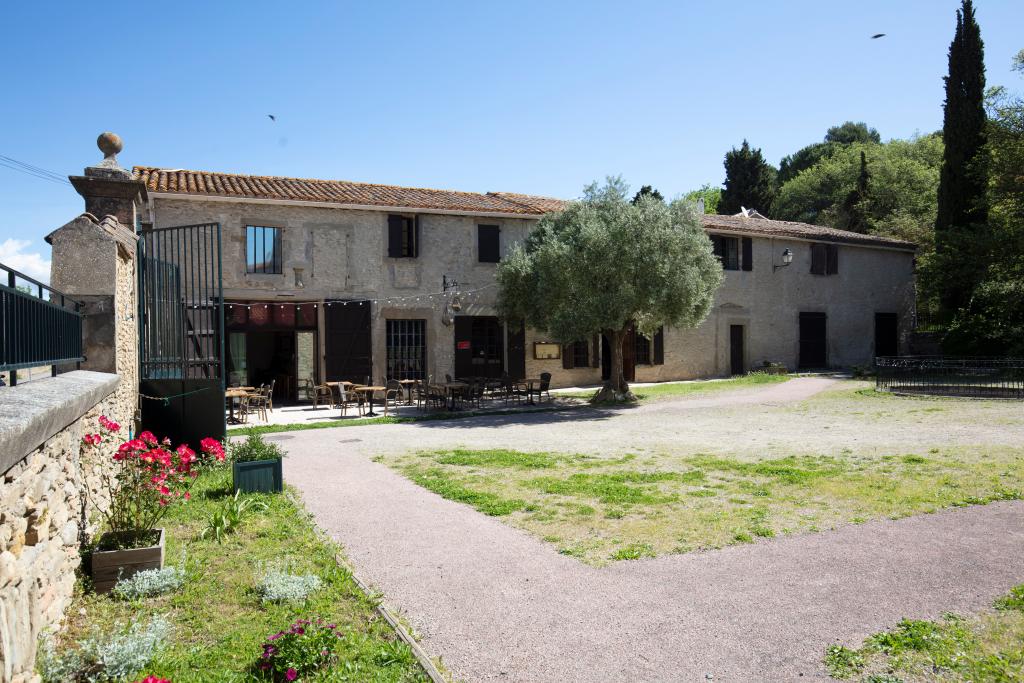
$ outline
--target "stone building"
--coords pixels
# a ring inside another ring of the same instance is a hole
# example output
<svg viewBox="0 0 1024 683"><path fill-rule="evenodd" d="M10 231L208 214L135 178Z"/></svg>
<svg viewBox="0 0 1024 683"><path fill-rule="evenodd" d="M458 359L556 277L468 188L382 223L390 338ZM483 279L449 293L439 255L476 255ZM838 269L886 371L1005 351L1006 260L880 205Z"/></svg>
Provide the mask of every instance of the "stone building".
<svg viewBox="0 0 1024 683"><path fill-rule="evenodd" d="M550 371L554 386L595 384L608 372L606 343L600 337L568 344L499 320L494 309L496 264L513 243L523 239L542 214L562 206L560 199L496 192L483 194L345 182L136 167L133 174L145 186L147 199L139 214L142 229L206 223L220 223L229 382L256 384L276 380L276 395L286 399L302 398L317 381L456 376L534 376ZM752 211L735 216L704 216L705 226L726 273L709 318L696 330L664 329L651 339L631 334L624 350L627 380L658 381L739 374L774 361L793 369L868 365L874 356L899 354L912 321L914 301L914 244L811 225L769 220Z"/></svg>

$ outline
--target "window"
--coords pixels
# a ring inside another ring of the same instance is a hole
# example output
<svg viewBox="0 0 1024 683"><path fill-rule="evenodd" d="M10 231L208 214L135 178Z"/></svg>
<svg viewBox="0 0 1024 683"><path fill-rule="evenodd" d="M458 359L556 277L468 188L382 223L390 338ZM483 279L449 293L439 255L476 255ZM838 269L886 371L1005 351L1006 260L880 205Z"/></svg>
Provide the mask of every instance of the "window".
<svg viewBox="0 0 1024 683"><path fill-rule="evenodd" d="M811 274L822 275L833 275L838 273L838 247L833 244L811 244Z"/></svg>
<svg viewBox="0 0 1024 683"><path fill-rule="evenodd" d="M719 235L711 235L714 253L720 260L724 270L740 270L740 253L739 238Z"/></svg>
<svg viewBox="0 0 1024 683"><path fill-rule="evenodd" d="M496 263L500 261L500 246L499 242L500 228L496 225L478 225L478 260L482 263Z"/></svg>
<svg viewBox="0 0 1024 683"><path fill-rule="evenodd" d="M388 256L392 258L416 258L418 254L419 221L417 217L397 215L388 215Z"/></svg>
<svg viewBox="0 0 1024 683"><path fill-rule="evenodd" d="M247 273L270 274L282 274L281 234L281 230L275 227L255 226L246 226Z"/></svg>
<svg viewBox="0 0 1024 683"><path fill-rule="evenodd" d="M386 320L386 329L387 378L399 380L408 379L425 380L425 319L412 319L410 320Z"/></svg>
<svg viewBox="0 0 1024 683"><path fill-rule="evenodd" d="M651 365L651 342L648 338L638 332L635 337L635 364L640 365Z"/></svg>
<svg viewBox="0 0 1024 683"><path fill-rule="evenodd" d="M586 341L577 341L572 343L564 345L561 353L563 364L563 369L582 368L590 367L590 356L589 343Z"/></svg>

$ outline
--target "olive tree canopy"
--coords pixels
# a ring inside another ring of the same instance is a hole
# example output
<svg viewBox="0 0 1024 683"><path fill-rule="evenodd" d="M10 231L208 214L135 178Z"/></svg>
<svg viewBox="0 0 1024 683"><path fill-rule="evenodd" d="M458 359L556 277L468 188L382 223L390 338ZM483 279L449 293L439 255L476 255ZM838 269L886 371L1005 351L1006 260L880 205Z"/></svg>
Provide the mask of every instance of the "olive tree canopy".
<svg viewBox="0 0 1024 683"><path fill-rule="evenodd" d="M517 319L563 343L586 340L601 332L607 337L611 351L611 376L595 400L634 400L622 372L622 343L631 324L649 337L661 326L696 327L706 318L723 271L691 203L679 200L669 205L650 196L640 196L634 205L628 198L628 187L618 178L609 178L604 186L588 185L581 200L568 203L563 210L545 215L523 243L514 245L509 256L498 265L499 309L505 319Z"/></svg>

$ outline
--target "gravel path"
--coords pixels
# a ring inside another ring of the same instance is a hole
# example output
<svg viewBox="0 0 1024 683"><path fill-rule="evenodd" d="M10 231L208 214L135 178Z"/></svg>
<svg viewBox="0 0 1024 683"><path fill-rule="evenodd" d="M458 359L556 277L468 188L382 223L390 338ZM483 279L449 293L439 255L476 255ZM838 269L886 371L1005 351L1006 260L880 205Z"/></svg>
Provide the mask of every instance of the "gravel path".
<svg viewBox="0 0 1024 683"><path fill-rule="evenodd" d="M710 552L617 563L599 570L558 554L553 547L466 506L442 499L369 458L382 451L458 445L555 449L613 448L610 438L627 447L645 431L634 422L665 426L647 444L668 439L726 406L799 400L827 387L830 380L813 378L748 392L654 404L581 421L550 414L325 430L278 436L291 455L285 461L285 479L297 486L320 525L343 544L354 566L423 636L423 645L463 681L692 681L711 674L715 681L802 680L825 678L820 662L826 644L837 641L856 646L865 635L891 626L902 617L934 618L946 611L973 612L1024 579L1024 503L1010 502L843 528L838 531L777 539Z"/></svg>

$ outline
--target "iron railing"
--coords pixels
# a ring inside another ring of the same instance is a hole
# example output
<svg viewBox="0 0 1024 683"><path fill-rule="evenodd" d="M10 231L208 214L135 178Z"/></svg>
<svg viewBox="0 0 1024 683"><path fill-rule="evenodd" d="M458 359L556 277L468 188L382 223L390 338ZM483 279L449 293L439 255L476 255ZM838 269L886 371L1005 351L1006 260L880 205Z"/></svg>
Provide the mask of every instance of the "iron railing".
<svg viewBox="0 0 1024 683"><path fill-rule="evenodd" d="M0 263L0 270L7 275L0 282L0 371L9 371L10 386L17 384L17 370L50 365L53 376L57 374L57 366L83 362L82 319L81 304L44 284Z"/></svg>
<svg viewBox="0 0 1024 683"><path fill-rule="evenodd" d="M1024 399L1024 359L1006 358L926 356L910 356L906 357L876 357L876 389L890 392L992 398L1009 398Z"/></svg>

